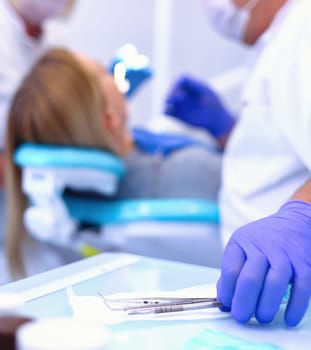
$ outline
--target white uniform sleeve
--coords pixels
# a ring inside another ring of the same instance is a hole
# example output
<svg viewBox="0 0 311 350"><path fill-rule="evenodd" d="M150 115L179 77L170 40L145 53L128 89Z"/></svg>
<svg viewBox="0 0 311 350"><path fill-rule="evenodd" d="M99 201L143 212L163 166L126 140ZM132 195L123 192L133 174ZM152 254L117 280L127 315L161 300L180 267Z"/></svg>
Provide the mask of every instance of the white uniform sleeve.
<svg viewBox="0 0 311 350"><path fill-rule="evenodd" d="M287 53L291 59L287 57L280 57L279 67L275 69L275 74L273 82L271 86L272 90L270 96L275 97L270 102L273 116L278 128L297 156L304 165L311 171L311 32L310 27L309 31L302 33L297 45L292 46L292 51Z"/></svg>

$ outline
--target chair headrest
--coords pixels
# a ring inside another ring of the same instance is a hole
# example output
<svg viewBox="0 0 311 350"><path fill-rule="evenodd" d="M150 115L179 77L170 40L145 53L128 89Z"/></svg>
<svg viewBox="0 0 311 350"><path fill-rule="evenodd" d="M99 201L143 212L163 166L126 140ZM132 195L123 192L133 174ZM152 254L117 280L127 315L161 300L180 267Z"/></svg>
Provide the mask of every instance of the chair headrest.
<svg viewBox="0 0 311 350"><path fill-rule="evenodd" d="M116 192L119 180L125 173L125 166L123 161L119 158L107 152L101 150L88 148L63 146L59 146L36 144L22 144L16 151L14 155L14 162L22 168L22 186L24 193L32 196L45 193L50 193L61 192L67 187L80 191L95 191L107 195L111 195Z"/></svg>
<svg viewBox="0 0 311 350"><path fill-rule="evenodd" d="M46 167L83 168L83 169L87 168L106 171L110 172L121 177L125 174L125 167L124 163L120 158L105 151L97 149L89 148L65 146L36 144L31 144L27 143L19 146L14 155L14 163L22 167Z"/></svg>

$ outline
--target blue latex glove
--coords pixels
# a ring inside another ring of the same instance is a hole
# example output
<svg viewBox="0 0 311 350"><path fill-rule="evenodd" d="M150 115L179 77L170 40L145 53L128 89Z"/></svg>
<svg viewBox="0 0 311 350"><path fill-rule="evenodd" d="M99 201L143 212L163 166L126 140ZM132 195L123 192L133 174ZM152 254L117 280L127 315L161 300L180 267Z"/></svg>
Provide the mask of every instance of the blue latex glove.
<svg viewBox="0 0 311 350"><path fill-rule="evenodd" d="M188 76L182 76L177 82L170 93L165 102L164 113L170 115L196 127L201 127L207 129L214 137L219 138L229 132L234 123L234 118L223 105L218 96L206 85Z"/></svg>
<svg viewBox="0 0 311 350"><path fill-rule="evenodd" d="M211 145L196 140L184 135L169 133L154 133L150 131L140 128L132 128L132 134L133 138L136 145L140 150L146 153L154 155L155 154L160 154L165 157L169 155L173 152L182 148L188 147L194 145L198 145L202 147L206 148L217 153L217 149Z"/></svg>
<svg viewBox="0 0 311 350"><path fill-rule="evenodd" d="M149 67L145 67L137 68L126 66L126 73L124 78L128 81L129 84L128 89L125 93L126 98L127 97L132 97L132 96L144 82L152 76L152 71ZM111 64L109 70L113 75L114 71L114 68L117 63L122 62L124 62L120 59L115 59Z"/></svg>
<svg viewBox="0 0 311 350"><path fill-rule="evenodd" d="M266 323L272 321L278 310L289 284L291 284L291 291L285 314L285 321L288 326L295 326L301 321L307 309L311 293L311 205L301 201L289 201L275 214L242 227L233 234L225 250L222 263L221 274L217 287L218 297L226 307L231 308L233 318L240 322L247 322L254 314L259 322Z"/></svg>
<svg viewBox="0 0 311 350"><path fill-rule="evenodd" d="M142 68L138 69L128 69L126 74L126 78L130 83L130 88L126 94L127 97L132 97L133 93L137 91L140 86L152 76L152 72L151 69L147 68Z"/></svg>

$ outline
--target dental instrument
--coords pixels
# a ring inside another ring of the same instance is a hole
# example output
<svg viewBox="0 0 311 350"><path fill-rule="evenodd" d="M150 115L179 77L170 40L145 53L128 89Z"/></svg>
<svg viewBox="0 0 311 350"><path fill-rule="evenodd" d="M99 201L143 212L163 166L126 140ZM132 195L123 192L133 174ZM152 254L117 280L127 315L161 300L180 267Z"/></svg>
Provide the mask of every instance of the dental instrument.
<svg viewBox="0 0 311 350"><path fill-rule="evenodd" d="M215 308L223 306L223 304L213 297L198 298L186 297L157 297L135 298L113 299L109 299L105 297L100 293L97 293L101 298L107 307L112 311L124 311L128 313L128 315L153 314L184 311L194 310L208 308ZM116 306L111 305L116 303Z"/></svg>

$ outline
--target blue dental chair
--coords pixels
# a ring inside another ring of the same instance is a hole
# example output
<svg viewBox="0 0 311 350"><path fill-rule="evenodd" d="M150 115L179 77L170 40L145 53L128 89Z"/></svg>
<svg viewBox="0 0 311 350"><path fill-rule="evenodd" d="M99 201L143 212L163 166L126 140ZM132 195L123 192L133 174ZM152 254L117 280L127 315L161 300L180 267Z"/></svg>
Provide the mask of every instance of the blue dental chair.
<svg viewBox="0 0 311 350"><path fill-rule="evenodd" d="M217 226L219 219L218 207L215 203L207 200L191 198L179 199L146 199L114 200L113 196L117 189L119 180L127 173L123 161L109 153L99 150L75 147L23 144L15 152L14 161L22 170L22 189L29 201L29 205L24 214L24 223L29 233L38 240L69 248L78 252L82 257L105 251L118 251L215 267L219 265L222 252Z"/></svg>
<svg viewBox="0 0 311 350"><path fill-rule="evenodd" d="M216 203L206 200L192 198L178 199L142 199L116 200L112 198L116 192L119 181L127 173L123 161L109 153L100 150L75 147L23 144L16 150L14 161L22 170L22 189L29 201L29 205L24 214L24 223L29 233L38 240L73 249L84 257L98 252L113 251L124 252L216 267L220 264L222 250L218 230L219 213Z"/></svg>

